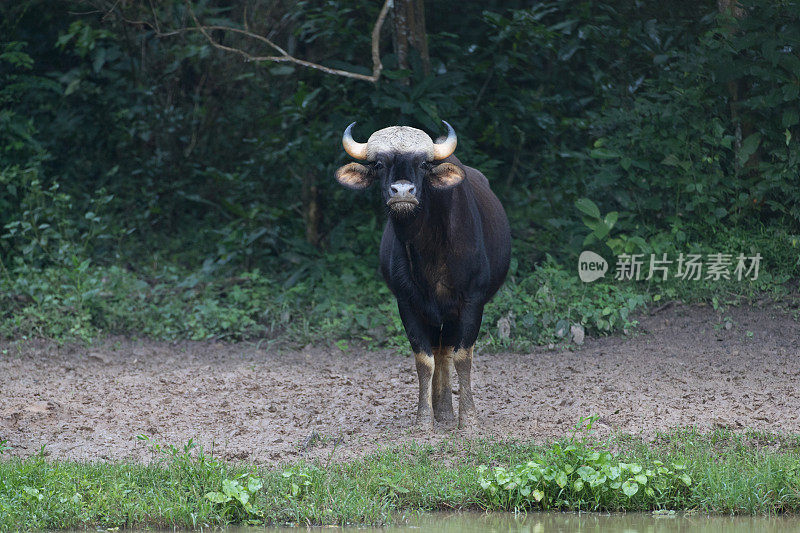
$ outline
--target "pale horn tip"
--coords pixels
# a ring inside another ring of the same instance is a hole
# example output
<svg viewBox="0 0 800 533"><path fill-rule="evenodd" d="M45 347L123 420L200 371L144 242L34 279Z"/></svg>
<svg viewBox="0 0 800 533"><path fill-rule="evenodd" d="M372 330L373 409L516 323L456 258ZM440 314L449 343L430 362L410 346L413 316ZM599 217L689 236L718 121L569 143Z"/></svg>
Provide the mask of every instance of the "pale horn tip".
<svg viewBox="0 0 800 533"><path fill-rule="evenodd" d="M351 131L356 122L352 122L346 129L343 135L342 142L344 149L348 155L356 159L362 160L367 158L367 143L359 143L353 140Z"/></svg>
<svg viewBox="0 0 800 533"><path fill-rule="evenodd" d="M446 139L440 143L434 144L434 160L439 160L447 158L455 151L457 144L457 136L452 126L447 121L441 120L446 126L448 130L448 134Z"/></svg>

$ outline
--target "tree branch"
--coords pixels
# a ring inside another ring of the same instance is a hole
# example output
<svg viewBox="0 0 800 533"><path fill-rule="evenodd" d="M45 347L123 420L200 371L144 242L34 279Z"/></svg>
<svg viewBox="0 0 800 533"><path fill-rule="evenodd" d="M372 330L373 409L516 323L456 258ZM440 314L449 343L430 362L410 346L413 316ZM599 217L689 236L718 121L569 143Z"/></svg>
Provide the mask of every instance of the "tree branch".
<svg viewBox="0 0 800 533"><path fill-rule="evenodd" d="M195 24L195 28L187 28L165 33L157 32L158 36L163 37L194 30L200 31L212 46L218 49L240 55L247 61L259 62L266 61L281 63L290 63L324 72L329 74L376 83L379 79L383 68L380 58L380 32L389 10L393 5L393 0L386 0L376 20L372 33L372 75L366 75L328 67L294 57L285 50L268 38L244 29L218 25L206 26L200 23L189 1L185 0L187 8ZM224 45L213 39L209 32L215 30L230 31L264 43L276 51L278 55L258 56L253 55L241 49Z"/></svg>

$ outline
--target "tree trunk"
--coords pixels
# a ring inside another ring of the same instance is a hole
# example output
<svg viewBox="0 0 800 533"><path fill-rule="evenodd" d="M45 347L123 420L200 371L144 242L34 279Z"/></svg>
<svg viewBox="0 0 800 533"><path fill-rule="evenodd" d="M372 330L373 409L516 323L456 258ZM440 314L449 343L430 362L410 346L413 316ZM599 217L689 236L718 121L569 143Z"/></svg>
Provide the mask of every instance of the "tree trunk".
<svg viewBox="0 0 800 533"><path fill-rule="evenodd" d="M322 210L320 204L320 196L313 172L309 172L304 175L302 195L303 205L303 215L306 231L306 238L307 242L316 248L320 248L321 244L321 234L320 230L322 222Z"/></svg>
<svg viewBox="0 0 800 533"><path fill-rule="evenodd" d="M729 13L736 18L740 18L743 16L744 12L741 6L739 5L738 0L718 0L717 2L719 13Z"/></svg>
<svg viewBox="0 0 800 533"><path fill-rule="evenodd" d="M425 25L424 4L423 0L394 0L393 19L394 50L398 61L398 69L410 69L409 56L412 50L416 50L421 59L425 75L430 74L431 68L427 42L427 36Z"/></svg>
<svg viewBox="0 0 800 533"><path fill-rule="evenodd" d="M759 159L759 151L754 152L743 165L739 164L739 155L742 145L742 141L755 131L754 125L739 114L739 101L744 97L748 87L745 79L739 78L728 82L729 104L731 118L735 128L734 133L735 168L737 174L744 168L757 168ZM736 19L740 19L746 16L744 9L739 5L738 0L717 0L718 9L720 13L727 14ZM738 30L733 25L724 27L728 33L733 34Z"/></svg>

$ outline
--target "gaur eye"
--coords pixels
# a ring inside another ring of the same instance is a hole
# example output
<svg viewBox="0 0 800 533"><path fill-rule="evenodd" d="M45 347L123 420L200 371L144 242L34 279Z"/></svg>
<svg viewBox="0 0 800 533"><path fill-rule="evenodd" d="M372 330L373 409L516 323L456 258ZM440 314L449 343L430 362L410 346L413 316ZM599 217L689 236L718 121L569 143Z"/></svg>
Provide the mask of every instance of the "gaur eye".
<svg viewBox="0 0 800 533"><path fill-rule="evenodd" d="M377 161L376 163L375 161L374 168L377 170L383 169L385 166L383 162L379 161Z"/></svg>
<svg viewBox="0 0 800 533"><path fill-rule="evenodd" d="M424 170L428 170L433 167L432 166L429 162L425 161L424 161L420 163L419 167Z"/></svg>

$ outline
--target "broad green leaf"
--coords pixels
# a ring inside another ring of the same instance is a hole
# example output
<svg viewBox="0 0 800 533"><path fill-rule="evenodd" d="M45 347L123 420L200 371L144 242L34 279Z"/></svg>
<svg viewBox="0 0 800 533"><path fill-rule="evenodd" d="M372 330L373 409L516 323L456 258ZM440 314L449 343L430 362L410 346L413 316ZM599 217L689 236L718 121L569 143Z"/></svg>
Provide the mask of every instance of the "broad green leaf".
<svg viewBox="0 0 800 533"><path fill-rule="evenodd" d="M637 493L639 489L639 485L635 482L629 480L622 484L622 490L625 495L629 497L629 498L633 496Z"/></svg>
<svg viewBox="0 0 800 533"><path fill-rule="evenodd" d="M240 491L240 486L238 482L234 480L224 479L222 485L223 493L227 494L226 495L235 497Z"/></svg>
<svg viewBox="0 0 800 533"><path fill-rule="evenodd" d="M242 490L242 491L238 492L236 496L236 499L245 507L248 503L250 498L250 494L246 491Z"/></svg>
<svg viewBox="0 0 800 533"><path fill-rule="evenodd" d="M209 492L204 496L213 503L221 504L229 502L232 498L220 492Z"/></svg>
<svg viewBox="0 0 800 533"><path fill-rule="evenodd" d="M740 165L744 165L753 154L755 153L759 146L761 141L761 133L753 133L743 140L738 156L738 161Z"/></svg>
<svg viewBox="0 0 800 533"><path fill-rule="evenodd" d="M93 70L95 73L99 72L102 68L106 61L106 56L107 48L98 48L93 61L92 66Z"/></svg>
<svg viewBox="0 0 800 533"><path fill-rule="evenodd" d="M70 95L75 92L78 88L81 82L81 78L77 78L70 81L70 82L67 86L64 92L65 97L66 96Z"/></svg>
<svg viewBox="0 0 800 533"><path fill-rule="evenodd" d="M616 223L618 219L619 213L615 211L607 213L604 221L609 231L611 230Z"/></svg>
<svg viewBox="0 0 800 533"><path fill-rule="evenodd" d="M575 205L578 210L591 217L597 219L601 218L599 209L595 203L587 198L580 198L575 201Z"/></svg>
<svg viewBox="0 0 800 533"><path fill-rule="evenodd" d="M587 466L580 466L576 471L577 473L583 481L588 481L596 476L596 472L594 468Z"/></svg>
<svg viewBox="0 0 800 533"><path fill-rule="evenodd" d="M604 470L609 479L614 480L618 479L620 475L620 467L618 466L610 466L606 468L604 468Z"/></svg>
<svg viewBox="0 0 800 533"><path fill-rule="evenodd" d="M599 219L584 217L583 221L586 226L593 230L593 235L598 239L603 239L609 232L610 228L605 222Z"/></svg>
<svg viewBox="0 0 800 533"><path fill-rule="evenodd" d="M660 162L663 164L670 166L678 166L680 162L680 161L677 156L673 154L669 154Z"/></svg>

